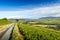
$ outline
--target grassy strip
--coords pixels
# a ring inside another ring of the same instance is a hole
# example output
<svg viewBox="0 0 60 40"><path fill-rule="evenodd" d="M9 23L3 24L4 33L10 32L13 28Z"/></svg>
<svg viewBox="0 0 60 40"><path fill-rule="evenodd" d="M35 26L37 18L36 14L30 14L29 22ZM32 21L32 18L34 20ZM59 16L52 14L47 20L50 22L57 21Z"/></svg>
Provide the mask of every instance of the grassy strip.
<svg viewBox="0 0 60 40"><path fill-rule="evenodd" d="M14 27L11 40L23 40L23 37L20 33L18 28L17 23L16 23L15 27Z"/></svg>
<svg viewBox="0 0 60 40"><path fill-rule="evenodd" d="M31 26L24 24L20 24L20 30L22 31L26 38L25 40L60 40L60 32L58 31L48 29L44 28L37 27Z"/></svg>

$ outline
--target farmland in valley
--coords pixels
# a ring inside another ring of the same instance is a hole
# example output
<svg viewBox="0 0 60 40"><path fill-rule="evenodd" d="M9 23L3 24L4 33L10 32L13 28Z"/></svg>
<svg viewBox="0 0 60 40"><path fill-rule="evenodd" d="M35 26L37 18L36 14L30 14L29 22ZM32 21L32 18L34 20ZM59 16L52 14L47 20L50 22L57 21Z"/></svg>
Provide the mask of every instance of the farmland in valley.
<svg viewBox="0 0 60 40"><path fill-rule="evenodd" d="M44 22L46 22L49 23L49 24L45 24L43 23L43 20L40 20L41 22L40 23L37 21L34 20L32 21L32 20L17 20L17 21L13 22L14 26L11 30L10 32L11 33L9 37L8 40L60 40L60 29L59 30L54 30L53 28L42 27L46 25L53 25L51 23L53 23L53 20L50 20L51 22L50 24L48 20L44 20ZM9 27L10 24L12 24L12 22L11 22L12 20L10 21L10 20L3 20L1 18L0 25L1 25L0 29L2 32L1 27L3 27L3 25L9 25L4 27L5 29L8 29L7 32L9 32L8 30L9 30L10 27L12 27L12 26ZM57 22L56 26L58 24L59 25L59 23ZM38 26L38 25L43 25L43 26ZM4 37L4 35L1 38L3 38ZM42 22L43 24L41 24L41 22ZM5 32L3 32L5 34L6 31ZM35 26L32 26L35 25ZM57 20L55 22L56 22ZM16 19L15 19L16 20ZM59 21L59 20L58 20ZM48 22L47 22L48 21ZM54 24L55 25L55 24ZM37 25L37 26L36 25ZM51 27L51 26L50 26ZM57 26L58 27L58 26ZM3 29L4 30L4 29Z"/></svg>

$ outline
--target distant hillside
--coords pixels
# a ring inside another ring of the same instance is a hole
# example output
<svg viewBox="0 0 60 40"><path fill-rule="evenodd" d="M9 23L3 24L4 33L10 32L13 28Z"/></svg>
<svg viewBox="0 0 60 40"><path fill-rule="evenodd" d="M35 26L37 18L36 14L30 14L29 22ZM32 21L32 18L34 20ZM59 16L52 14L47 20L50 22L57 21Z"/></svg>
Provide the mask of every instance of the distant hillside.
<svg viewBox="0 0 60 40"><path fill-rule="evenodd" d="M53 19L60 19L60 17L41 17L43 18L39 18L44 20Z"/></svg>

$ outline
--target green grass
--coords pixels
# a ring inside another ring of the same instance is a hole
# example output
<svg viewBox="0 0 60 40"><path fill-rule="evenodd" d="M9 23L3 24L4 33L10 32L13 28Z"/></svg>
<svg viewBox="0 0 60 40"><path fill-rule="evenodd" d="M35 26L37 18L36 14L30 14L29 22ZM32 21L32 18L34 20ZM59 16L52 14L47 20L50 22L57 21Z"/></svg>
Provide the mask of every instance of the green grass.
<svg viewBox="0 0 60 40"><path fill-rule="evenodd" d="M6 20L4 20L0 19L0 25L9 24L13 22Z"/></svg>
<svg viewBox="0 0 60 40"><path fill-rule="evenodd" d="M25 24L20 24L19 26L22 33L25 35L26 39L27 40L60 40L60 31L58 31L50 29L39 27L30 26Z"/></svg>
<svg viewBox="0 0 60 40"><path fill-rule="evenodd" d="M12 37L11 40L23 40L23 36L20 34L17 24L16 24L14 28L12 33Z"/></svg>

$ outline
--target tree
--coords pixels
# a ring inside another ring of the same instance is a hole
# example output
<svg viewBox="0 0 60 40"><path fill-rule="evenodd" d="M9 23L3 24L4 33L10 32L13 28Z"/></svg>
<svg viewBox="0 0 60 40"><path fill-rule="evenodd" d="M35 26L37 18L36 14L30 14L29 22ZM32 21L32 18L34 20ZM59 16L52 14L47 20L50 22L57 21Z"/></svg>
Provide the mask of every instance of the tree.
<svg viewBox="0 0 60 40"><path fill-rule="evenodd" d="M3 18L2 20L7 20L7 18Z"/></svg>
<svg viewBox="0 0 60 40"><path fill-rule="evenodd" d="M19 22L18 18L17 20L16 18L16 22Z"/></svg>

